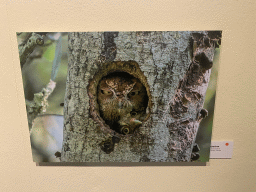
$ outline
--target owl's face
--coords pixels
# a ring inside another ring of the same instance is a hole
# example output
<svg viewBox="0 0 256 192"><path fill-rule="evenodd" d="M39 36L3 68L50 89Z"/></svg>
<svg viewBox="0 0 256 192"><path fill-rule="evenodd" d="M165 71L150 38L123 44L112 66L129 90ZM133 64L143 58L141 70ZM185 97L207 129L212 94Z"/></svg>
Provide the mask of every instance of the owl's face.
<svg viewBox="0 0 256 192"><path fill-rule="evenodd" d="M107 124L111 124L118 123L119 120L127 116L127 114L140 112L145 110L147 103L147 97L146 90L142 83L137 79L130 75L113 74L102 79L99 84L98 89L98 101L100 113Z"/></svg>

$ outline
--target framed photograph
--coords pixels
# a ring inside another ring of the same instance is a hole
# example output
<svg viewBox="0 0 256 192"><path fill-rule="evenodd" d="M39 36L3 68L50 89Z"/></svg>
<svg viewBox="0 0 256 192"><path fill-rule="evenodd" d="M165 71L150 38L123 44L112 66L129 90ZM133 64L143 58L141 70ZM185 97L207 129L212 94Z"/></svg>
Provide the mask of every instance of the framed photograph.
<svg viewBox="0 0 256 192"><path fill-rule="evenodd" d="M222 35L221 31L102 31L98 32L18 32L17 37L26 106L32 153L34 162L96 162L100 163L113 162L205 162L209 161L210 148L219 56Z"/></svg>

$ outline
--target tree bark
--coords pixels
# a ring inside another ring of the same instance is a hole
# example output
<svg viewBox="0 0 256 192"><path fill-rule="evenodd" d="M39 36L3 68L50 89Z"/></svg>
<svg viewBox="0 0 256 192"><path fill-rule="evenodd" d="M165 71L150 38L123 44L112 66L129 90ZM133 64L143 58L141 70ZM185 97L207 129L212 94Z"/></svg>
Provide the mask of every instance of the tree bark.
<svg viewBox="0 0 256 192"><path fill-rule="evenodd" d="M61 158L61 162L190 162L192 151L200 121L207 115L207 111L202 108L210 76L215 47L220 43L221 32L208 32L204 31L196 32L185 31L181 32L103 32L69 33L69 61L64 110L64 137ZM124 71L139 79L146 88L149 99L146 118L140 127L131 134L125 135L118 133L110 128L104 121L100 115L97 100L97 87L101 78L114 71Z"/></svg>

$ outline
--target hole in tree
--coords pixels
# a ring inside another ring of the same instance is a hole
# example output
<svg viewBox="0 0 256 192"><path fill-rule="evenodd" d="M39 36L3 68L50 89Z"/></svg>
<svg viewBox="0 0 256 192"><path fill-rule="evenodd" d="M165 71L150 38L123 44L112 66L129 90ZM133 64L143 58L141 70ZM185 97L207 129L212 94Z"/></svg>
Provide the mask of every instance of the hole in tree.
<svg viewBox="0 0 256 192"><path fill-rule="evenodd" d="M99 107L99 111L100 115L107 125L108 124L110 128L119 133L124 135L131 134L140 126L147 115L146 111L148 104L148 100L149 100L146 89L139 79L126 72L119 71L115 71L101 78L97 87L97 102Z"/></svg>

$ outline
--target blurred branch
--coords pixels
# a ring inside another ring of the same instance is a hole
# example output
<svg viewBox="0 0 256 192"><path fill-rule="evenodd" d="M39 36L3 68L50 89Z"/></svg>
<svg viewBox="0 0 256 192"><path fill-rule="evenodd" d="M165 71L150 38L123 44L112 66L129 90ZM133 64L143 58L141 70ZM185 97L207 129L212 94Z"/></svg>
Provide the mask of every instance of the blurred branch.
<svg viewBox="0 0 256 192"><path fill-rule="evenodd" d="M49 96L53 91L57 83L51 80L50 81L46 87L47 88L43 88L41 92L34 94L34 98L33 101L27 101L26 99L27 114L30 134L32 129L34 120L38 115L44 112L46 112L46 109L48 105L48 101L47 100Z"/></svg>
<svg viewBox="0 0 256 192"><path fill-rule="evenodd" d="M59 69L61 63L62 49L62 39L61 35L60 35L57 41L55 52L55 55L52 67L51 78L53 80L55 80Z"/></svg>
<svg viewBox="0 0 256 192"><path fill-rule="evenodd" d="M21 68L23 67L26 62L26 61L28 57L33 51L37 44L38 45L43 45L44 43L43 37L42 36L38 34L33 32L26 42L23 43L19 45L19 52Z"/></svg>

